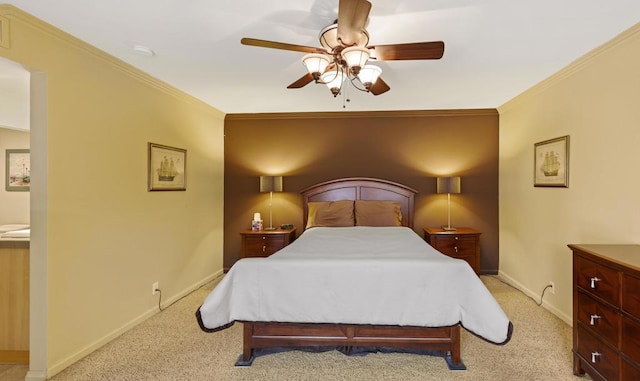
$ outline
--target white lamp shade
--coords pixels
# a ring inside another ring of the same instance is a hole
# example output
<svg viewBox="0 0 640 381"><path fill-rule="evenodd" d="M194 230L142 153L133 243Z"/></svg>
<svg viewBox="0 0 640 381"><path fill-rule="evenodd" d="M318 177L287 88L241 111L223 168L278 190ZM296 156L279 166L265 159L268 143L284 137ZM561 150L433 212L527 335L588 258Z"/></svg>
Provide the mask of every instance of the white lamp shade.
<svg viewBox="0 0 640 381"><path fill-rule="evenodd" d="M329 89L333 89L340 88L344 79L344 74L339 70L331 70L321 75L322 82L326 84Z"/></svg>
<svg viewBox="0 0 640 381"><path fill-rule="evenodd" d="M358 77L361 82L366 85L371 85L375 83L382 72L382 69L377 66L373 65L365 65L358 74Z"/></svg>
<svg viewBox="0 0 640 381"><path fill-rule="evenodd" d="M353 46L344 49L341 53L349 68L357 68L357 72L360 68L364 67L370 55L369 50L366 48L358 46Z"/></svg>
<svg viewBox="0 0 640 381"><path fill-rule="evenodd" d="M327 67L331 62L331 58L327 55L316 53L312 53L306 55L302 57L302 62L305 66L310 74L318 73L318 75L324 73Z"/></svg>

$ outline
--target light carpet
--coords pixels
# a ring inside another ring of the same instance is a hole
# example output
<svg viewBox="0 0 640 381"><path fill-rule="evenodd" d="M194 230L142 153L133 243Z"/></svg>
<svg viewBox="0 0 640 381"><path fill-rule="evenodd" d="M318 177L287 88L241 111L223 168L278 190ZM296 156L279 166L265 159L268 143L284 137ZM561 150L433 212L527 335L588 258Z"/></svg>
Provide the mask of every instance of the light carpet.
<svg viewBox="0 0 640 381"><path fill-rule="evenodd" d="M498 380L521 381L541 381L586 380L572 375L572 328L545 309L536 305L535 301L493 276L483 276L482 279L514 324L514 331L511 341L503 346L489 344L462 329L462 359L467 367L467 371L450 371L442 358L422 355L393 353L346 356L336 351L317 353L290 351L257 357L251 367L235 367L234 363L242 349L242 325L238 322L231 328L215 333L204 333L198 326L194 313L218 281L211 282L54 376L53 381L184 380L383 380L493 381Z"/></svg>

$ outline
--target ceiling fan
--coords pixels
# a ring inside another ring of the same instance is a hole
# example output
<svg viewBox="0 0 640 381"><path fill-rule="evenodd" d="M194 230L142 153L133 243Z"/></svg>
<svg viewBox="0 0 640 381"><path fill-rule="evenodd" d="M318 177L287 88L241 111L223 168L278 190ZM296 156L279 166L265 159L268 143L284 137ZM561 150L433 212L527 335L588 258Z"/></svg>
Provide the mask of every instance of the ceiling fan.
<svg viewBox="0 0 640 381"><path fill-rule="evenodd" d="M319 37L321 47L315 47L248 38L242 38L240 42L244 45L303 52L307 54L301 59L309 72L292 83L286 88L301 88L312 82L326 84L335 97L341 92L344 82L348 80L359 90L379 95L391 89L380 77L381 69L377 66L368 64L368 60L417 60L440 59L444 52L444 43L440 41L382 45L368 45L369 35L366 29L371 5L368 0L339 0L338 16L335 22L321 30Z"/></svg>

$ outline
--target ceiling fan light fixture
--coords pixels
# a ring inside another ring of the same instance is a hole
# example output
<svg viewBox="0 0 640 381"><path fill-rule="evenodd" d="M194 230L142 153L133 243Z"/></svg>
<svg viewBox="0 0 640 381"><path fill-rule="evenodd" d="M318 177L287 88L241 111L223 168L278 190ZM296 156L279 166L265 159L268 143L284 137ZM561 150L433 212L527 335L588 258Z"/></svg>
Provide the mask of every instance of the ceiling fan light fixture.
<svg viewBox="0 0 640 381"><path fill-rule="evenodd" d="M383 70L379 67L374 65L365 65L358 74L358 79L364 84L367 89L376 82L378 78L381 74Z"/></svg>
<svg viewBox="0 0 640 381"><path fill-rule="evenodd" d="M319 34L319 41L323 48L327 49L327 51L331 52L340 47L344 47L344 45L338 37L337 29L338 27L337 22L328 26L321 30ZM366 46L369 42L369 35L366 30L362 30L359 37L354 46Z"/></svg>
<svg viewBox="0 0 640 381"><path fill-rule="evenodd" d="M306 55L302 57L302 62L310 73L313 77L317 82L323 72L324 73L327 67L331 62L332 58L328 55L316 53L312 53Z"/></svg>
<svg viewBox="0 0 640 381"><path fill-rule="evenodd" d="M337 70L331 70L324 73L321 76L322 83L325 83L335 97L339 94L345 77L341 70L335 69Z"/></svg>
<svg viewBox="0 0 640 381"><path fill-rule="evenodd" d="M341 54L346 63L349 68L350 73L357 76L362 67L364 67L368 59L369 59L370 53L368 49L363 47L357 46L353 46L344 49Z"/></svg>

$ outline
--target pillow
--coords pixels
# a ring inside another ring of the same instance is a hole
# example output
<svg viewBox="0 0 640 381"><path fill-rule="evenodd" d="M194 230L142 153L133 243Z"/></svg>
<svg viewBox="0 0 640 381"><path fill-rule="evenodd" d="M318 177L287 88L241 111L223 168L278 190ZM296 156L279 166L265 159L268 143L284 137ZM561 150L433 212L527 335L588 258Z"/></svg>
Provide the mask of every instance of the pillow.
<svg viewBox="0 0 640 381"><path fill-rule="evenodd" d="M391 201L361 200L355 200L355 214L356 226L402 226L402 219L401 206L399 202Z"/></svg>
<svg viewBox="0 0 640 381"><path fill-rule="evenodd" d="M342 201L312 202L308 202L308 216L306 228L317 226L328 227L335 227L354 226L353 200L340 200Z"/></svg>

